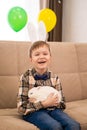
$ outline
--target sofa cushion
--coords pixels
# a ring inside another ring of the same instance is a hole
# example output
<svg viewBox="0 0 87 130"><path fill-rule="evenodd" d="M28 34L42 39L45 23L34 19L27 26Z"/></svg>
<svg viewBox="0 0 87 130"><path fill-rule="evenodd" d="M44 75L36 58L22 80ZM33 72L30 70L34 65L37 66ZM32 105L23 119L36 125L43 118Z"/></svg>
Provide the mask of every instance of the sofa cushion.
<svg viewBox="0 0 87 130"><path fill-rule="evenodd" d="M86 113L87 109L87 99L83 100L80 100L72 102L68 102L67 105L67 109L64 111L70 115L70 117L71 117L76 120L81 124L81 128L83 128L80 130L87 130L87 111Z"/></svg>
<svg viewBox="0 0 87 130"><path fill-rule="evenodd" d="M82 99L82 92L81 83L79 78L79 74L77 73L58 73L62 86L64 95L65 95L65 100L68 101L74 101Z"/></svg>
<svg viewBox="0 0 87 130"><path fill-rule="evenodd" d="M11 75L17 75L17 62L18 64L17 59L17 50L15 42L8 42L4 41L0 43L0 75L3 75L1 76L6 75L4 76Z"/></svg>
<svg viewBox="0 0 87 130"><path fill-rule="evenodd" d="M76 48L76 50L78 58L77 61L78 59L78 64L79 68L78 66L79 72L87 72L87 43L81 43L83 44L79 43L81 44L77 43L79 44L75 44Z"/></svg>
<svg viewBox="0 0 87 130"><path fill-rule="evenodd" d="M13 108L17 106L16 100L17 102L17 96L18 88L19 80L18 76L0 76L0 108Z"/></svg>
<svg viewBox="0 0 87 130"><path fill-rule="evenodd" d="M82 95L82 99L87 99L87 72L83 72L83 74L81 71L80 75L81 85Z"/></svg>
<svg viewBox="0 0 87 130"><path fill-rule="evenodd" d="M79 44L75 44L76 48L77 55L78 59L77 57L78 62L78 66L80 77L82 88L82 98L85 99L87 98L87 44L86 43L82 43L82 45L80 42ZM84 86L84 90L83 88Z"/></svg>
<svg viewBox="0 0 87 130"><path fill-rule="evenodd" d="M17 53L18 65L17 63L18 67L18 74L20 75L25 72L25 71L31 67L31 63L29 57L29 52L28 52L31 44L28 42L24 42L20 43L21 42L17 43L16 47L17 45ZM21 44L22 44L22 45L21 46Z"/></svg>
<svg viewBox="0 0 87 130"><path fill-rule="evenodd" d="M1 126L0 124L0 130L39 130L37 127L32 124L25 121L21 119L17 116L0 116L0 122Z"/></svg>
<svg viewBox="0 0 87 130"><path fill-rule="evenodd" d="M20 116L17 110L17 108L7 108L3 109L0 109L0 116Z"/></svg>
<svg viewBox="0 0 87 130"><path fill-rule="evenodd" d="M51 69L55 74L56 72L61 73L59 72L64 73L74 73L78 72L78 66L77 55L75 47L75 45L73 44L66 43L62 44L64 43L52 42L54 43L50 43L51 50L52 54L52 62L50 66Z"/></svg>

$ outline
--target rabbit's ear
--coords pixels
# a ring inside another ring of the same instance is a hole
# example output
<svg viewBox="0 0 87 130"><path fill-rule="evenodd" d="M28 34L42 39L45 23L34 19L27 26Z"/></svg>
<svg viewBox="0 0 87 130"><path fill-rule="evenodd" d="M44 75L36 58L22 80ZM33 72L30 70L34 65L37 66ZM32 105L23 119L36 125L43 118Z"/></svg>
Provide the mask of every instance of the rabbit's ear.
<svg viewBox="0 0 87 130"><path fill-rule="evenodd" d="M43 21L40 21L38 24L38 34L39 40L46 41L47 35L46 29L45 25Z"/></svg>
<svg viewBox="0 0 87 130"><path fill-rule="evenodd" d="M34 24L30 22L28 24L28 32L30 40L32 43L38 40L38 32Z"/></svg>

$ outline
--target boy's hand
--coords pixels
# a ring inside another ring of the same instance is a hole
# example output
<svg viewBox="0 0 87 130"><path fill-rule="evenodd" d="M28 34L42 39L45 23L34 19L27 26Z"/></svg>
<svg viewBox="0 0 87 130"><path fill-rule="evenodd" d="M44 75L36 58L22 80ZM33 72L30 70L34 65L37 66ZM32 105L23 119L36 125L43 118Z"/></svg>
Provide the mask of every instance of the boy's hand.
<svg viewBox="0 0 87 130"><path fill-rule="evenodd" d="M42 106L43 104L44 108L49 107L58 106L58 95L55 95L54 93L50 93L52 94L49 94L46 100L42 101Z"/></svg>
<svg viewBox="0 0 87 130"><path fill-rule="evenodd" d="M36 98L29 98L29 102L34 103L36 100Z"/></svg>

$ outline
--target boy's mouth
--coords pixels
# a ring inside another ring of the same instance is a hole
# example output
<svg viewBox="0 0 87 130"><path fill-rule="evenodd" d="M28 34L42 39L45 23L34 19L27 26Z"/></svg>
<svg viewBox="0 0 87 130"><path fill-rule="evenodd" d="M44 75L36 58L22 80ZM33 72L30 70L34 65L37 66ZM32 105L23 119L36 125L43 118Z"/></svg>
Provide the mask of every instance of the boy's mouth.
<svg viewBox="0 0 87 130"><path fill-rule="evenodd" d="M47 62L45 61L42 61L38 62L38 64L43 64Z"/></svg>

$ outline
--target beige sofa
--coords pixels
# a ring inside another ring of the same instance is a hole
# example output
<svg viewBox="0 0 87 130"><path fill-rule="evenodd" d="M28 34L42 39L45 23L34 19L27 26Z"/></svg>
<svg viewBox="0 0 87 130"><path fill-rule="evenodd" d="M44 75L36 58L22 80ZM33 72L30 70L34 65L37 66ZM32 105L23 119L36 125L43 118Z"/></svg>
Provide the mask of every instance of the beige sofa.
<svg viewBox="0 0 87 130"><path fill-rule="evenodd" d="M87 130L87 44L85 43L67 43L51 42L48 44L50 44L52 52L52 64L50 65L50 69L54 72L58 74L61 80L61 81L66 99L67 105L67 109L64 111L67 113L73 118L79 122L80 122L82 130ZM24 72L30 67L31 67L28 56L28 50L31 44L32 43L26 42L0 41L0 130L37 130L39 129L35 126L29 123L22 120L20 115L18 113L16 107L16 100L18 89L19 83L19 79L20 75Z"/></svg>

